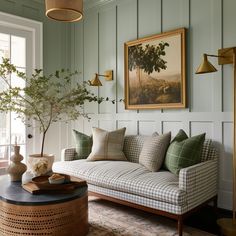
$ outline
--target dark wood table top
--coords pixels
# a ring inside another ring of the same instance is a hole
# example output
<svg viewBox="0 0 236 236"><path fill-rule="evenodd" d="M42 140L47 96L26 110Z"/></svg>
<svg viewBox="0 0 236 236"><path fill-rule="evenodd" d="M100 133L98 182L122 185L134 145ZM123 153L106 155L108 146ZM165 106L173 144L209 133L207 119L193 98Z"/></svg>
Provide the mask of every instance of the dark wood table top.
<svg viewBox="0 0 236 236"><path fill-rule="evenodd" d="M22 188L22 182L11 182L9 176L5 175L6 176L0 176L0 200L17 205L31 205L29 206L38 205L43 205L60 203L65 202L79 198L83 196L87 193L87 186L80 187L76 189L72 192L64 194L46 194L34 195L28 192ZM25 183L30 180L29 174L25 174L23 177L23 183Z"/></svg>

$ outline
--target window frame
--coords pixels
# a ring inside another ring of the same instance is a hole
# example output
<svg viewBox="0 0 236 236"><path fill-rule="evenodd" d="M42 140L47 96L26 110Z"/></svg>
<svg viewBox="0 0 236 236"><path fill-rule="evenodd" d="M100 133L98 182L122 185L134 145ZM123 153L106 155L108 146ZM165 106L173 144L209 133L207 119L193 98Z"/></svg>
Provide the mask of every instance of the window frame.
<svg viewBox="0 0 236 236"><path fill-rule="evenodd" d="M20 30L21 31L25 31L31 35L32 39L32 47L30 51L29 49L30 56L32 60L30 67L32 67L32 71L31 72L31 68L26 69L28 73L32 73L35 68L40 69L44 68L43 67L43 23L38 21L32 20L27 18L21 17L6 13L0 11L0 26L14 32L14 30L16 31ZM26 147L26 156L30 153L34 153L37 148L38 150L38 146L36 141L40 138L39 132L37 129L27 128L26 132L31 133L34 138L32 139L28 139L25 141ZM0 175L5 173L4 168L0 168Z"/></svg>

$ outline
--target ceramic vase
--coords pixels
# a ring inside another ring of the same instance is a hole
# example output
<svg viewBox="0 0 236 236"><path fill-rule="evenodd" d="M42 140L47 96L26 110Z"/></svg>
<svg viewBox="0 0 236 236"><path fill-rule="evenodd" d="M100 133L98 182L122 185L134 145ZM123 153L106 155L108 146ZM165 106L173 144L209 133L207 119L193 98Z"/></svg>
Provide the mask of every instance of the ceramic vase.
<svg viewBox="0 0 236 236"><path fill-rule="evenodd" d="M46 175L52 172L52 167L54 160L54 155L50 154L49 155L45 154L42 156L39 154L33 154L29 156L27 164L29 171L35 176Z"/></svg>
<svg viewBox="0 0 236 236"><path fill-rule="evenodd" d="M23 163L20 162L23 160L23 156L20 153L20 146L15 145L14 148L14 154L10 157L11 162L7 170L7 172L10 176L11 177L11 181L21 181L23 173L27 170L27 166Z"/></svg>

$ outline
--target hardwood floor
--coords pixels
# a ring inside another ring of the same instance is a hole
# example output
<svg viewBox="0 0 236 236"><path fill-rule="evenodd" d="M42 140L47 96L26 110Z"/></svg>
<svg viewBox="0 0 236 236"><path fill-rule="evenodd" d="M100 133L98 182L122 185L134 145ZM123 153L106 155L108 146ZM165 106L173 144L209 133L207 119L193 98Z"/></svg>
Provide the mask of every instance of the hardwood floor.
<svg viewBox="0 0 236 236"><path fill-rule="evenodd" d="M184 222L184 224L203 230L216 235L220 235L219 227L218 226L216 222L217 219L225 217L232 217L232 213L230 211L221 209L217 209L217 212L215 212L214 208L210 206L206 206L197 212L188 217Z"/></svg>

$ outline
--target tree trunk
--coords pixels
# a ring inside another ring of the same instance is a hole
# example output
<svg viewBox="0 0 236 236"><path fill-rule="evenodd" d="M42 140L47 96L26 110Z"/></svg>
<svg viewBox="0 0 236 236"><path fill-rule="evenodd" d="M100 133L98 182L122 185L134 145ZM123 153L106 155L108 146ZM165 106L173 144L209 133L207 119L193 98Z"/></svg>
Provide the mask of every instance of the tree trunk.
<svg viewBox="0 0 236 236"><path fill-rule="evenodd" d="M137 67L136 70L136 74L138 78L140 89L141 91L142 89L141 76L141 71L140 67Z"/></svg>
<svg viewBox="0 0 236 236"><path fill-rule="evenodd" d="M140 67L137 67L136 70L136 74L138 78L139 84L139 103L142 103L143 101L143 93L142 78L141 77L142 75Z"/></svg>
<svg viewBox="0 0 236 236"><path fill-rule="evenodd" d="M41 147L41 157L43 157L43 156L44 152L43 154L44 150L44 145L46 133L46 131L44 131L43 134L42 142Z"/></svg>

